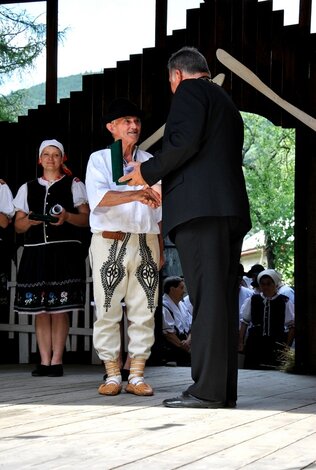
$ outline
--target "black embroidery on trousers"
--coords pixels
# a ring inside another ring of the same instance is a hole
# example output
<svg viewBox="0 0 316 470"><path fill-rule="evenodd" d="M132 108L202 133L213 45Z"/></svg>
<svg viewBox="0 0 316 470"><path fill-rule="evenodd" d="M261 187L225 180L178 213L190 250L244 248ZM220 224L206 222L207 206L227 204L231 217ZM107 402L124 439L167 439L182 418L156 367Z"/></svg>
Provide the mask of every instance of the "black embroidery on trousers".
<svg viewBox="0 0 316 470"><path fill-rule="evenodd" d="M126 247L127 243L130 238L130 234L127 234L124 239L121 248L117 254L118 246L118 240L115 240L110 247L108 260L104 262L100 270L101 280L104 289L105 297L105 301L104 306L107 312L111 306L111 302L115 289L120 282L124 277L126 271L123 264L123 260L126 253Z"/></svg>
<svg viewBox="0 0 316 470"><path fill-rule="evenodd" d="M145 292L148 302L148 307L152 312L155 307L154 299L154 295L158 286L158 281L159 277L158 272L158 268L157 264L153 260L151 251L146 242L146 234L139 234L139 246L140 244L139 252L141 257L141 261L140 265L137 269L136 274L137 279L140 284Z"/></svg>

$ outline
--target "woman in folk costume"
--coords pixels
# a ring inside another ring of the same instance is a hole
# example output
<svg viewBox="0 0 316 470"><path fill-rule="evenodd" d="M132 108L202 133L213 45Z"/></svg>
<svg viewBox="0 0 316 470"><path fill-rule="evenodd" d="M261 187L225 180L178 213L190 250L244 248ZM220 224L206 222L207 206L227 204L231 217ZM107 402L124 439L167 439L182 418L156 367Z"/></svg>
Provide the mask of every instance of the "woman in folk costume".
<svg viewBox="0 0 316 470"><path fill-rule="evenodd" d="M243 317L241 321L239 341L239 352L245 351L245 368L256 369L268 367L274 367L280 364L281 355L285 348L291 345L294 337L294 304L285 296L278 293L280 278L274 269L266 269L259 274L257 279L261 292L247 299L243 311ZM248 336L244 347L244 339L248 328Z"/></svg>
<svg viewBox="0 0 316 470"><path fill-rule="evenodd" d="M82 242L85 229L88 225L89 211L85 186L79 179L71 176L71 171L64 165L65 155L63 145L56 139L42 141L39 150L39 163L44 171L42 176L21 186L14 200L16 211L15 225L16 233L24 233L24 248L18 271L15 304L15 310L20 314L36 314L35 323L36 335L41 361L31 375L35 376L63 376L62 358L69 329L69 312L75 309L83 309L85 297L85 257Z"/></svg>

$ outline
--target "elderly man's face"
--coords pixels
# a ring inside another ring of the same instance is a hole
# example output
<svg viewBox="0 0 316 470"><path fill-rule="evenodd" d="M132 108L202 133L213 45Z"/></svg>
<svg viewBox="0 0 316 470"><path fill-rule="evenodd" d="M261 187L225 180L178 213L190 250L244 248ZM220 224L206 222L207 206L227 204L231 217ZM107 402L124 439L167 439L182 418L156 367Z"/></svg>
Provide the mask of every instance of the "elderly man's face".
<svg viewBox="0 0 316 470"><path fill-rule="evenodd" d="M136 144L139 139L141 130L141 122L139 118L134 116L128 116L119 118L106 125L113 137L115 141L121 139L124 144Z"/></svg>

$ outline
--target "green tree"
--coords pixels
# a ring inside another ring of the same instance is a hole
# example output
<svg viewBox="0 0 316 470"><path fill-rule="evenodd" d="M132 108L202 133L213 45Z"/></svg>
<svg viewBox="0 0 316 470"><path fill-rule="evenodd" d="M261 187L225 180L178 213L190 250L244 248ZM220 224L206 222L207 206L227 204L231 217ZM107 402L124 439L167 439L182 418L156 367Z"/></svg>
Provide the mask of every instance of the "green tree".
<svg viewBox="0 0 316 470"><path fill-rule="evenodd" d="M25 10L18 11L4 6L0 6L0 84L2 84L11 77L14 72L20 73L32 67L33 63L45 47L46 43L46 24L37 23L36 19L30 17ZM3 96L0 97L0 120L12 120L18 115L23 95L23 92L11 94L10 98Z"/></svg>
<svg viewBox="0 0 316 470"><path fill-rule="evenodd" d="M3 83L4 77L17 69L21 70L30 66L42 51L45 46L45 42L46 28L45 24L36 23L36 19L32 19L25 10L17 12L1 5L0 10L0 83Z"/></svg>
<svg viewBox="0 0 316 470"><path fill-rule="evenodd" d="M281 272L285 279L289 282L293 282L294 256L294 182L295 160L295 131L274 126L271 122L260 116L242 112L245 128L244 157L244 168L246 183L250 201L251 213L253 227L252 233L263 230L265 235L265 249L269 268L274 268Z"/></svg>
<svg viewBox="0 0 316 470"><path fill-rule="evenodd" d="M0 85L10 78L14 72L20 74L32 68L35 62L46 46L46 24L40 23L29 15L26 10L18 10L0 5ZM0 120L14 120L19 114L22 104L24 91L11 93L9 97L0 96ZM59 38L63 38L66 30L59 32Z"/></svg>

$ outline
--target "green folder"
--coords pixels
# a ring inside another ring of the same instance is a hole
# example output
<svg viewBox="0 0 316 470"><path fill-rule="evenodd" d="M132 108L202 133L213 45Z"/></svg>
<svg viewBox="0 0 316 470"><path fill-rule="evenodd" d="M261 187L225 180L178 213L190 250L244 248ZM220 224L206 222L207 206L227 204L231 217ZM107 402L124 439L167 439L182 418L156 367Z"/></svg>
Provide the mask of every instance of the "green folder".
<svg viewBox="0 0 316 470"><path fill-rule="evenodd" d="M118 184L123 184L118 182L118 179L123 176L123 165L122 144L122 140L120 139L116 141L110 146L111 153L112 175L112 180Z"/></svg>
<svg viewBox="0 0 316 470"><path fill-rule="evenodd" d="M122 140L120 139L116 141L110 146L111 153L112 175L112 180L118 185L125 185L131 180L128 180L124 182L118 182L119 178L124 175L124 169L123 171L124 165L123 161L122 144Z"/></svg>

